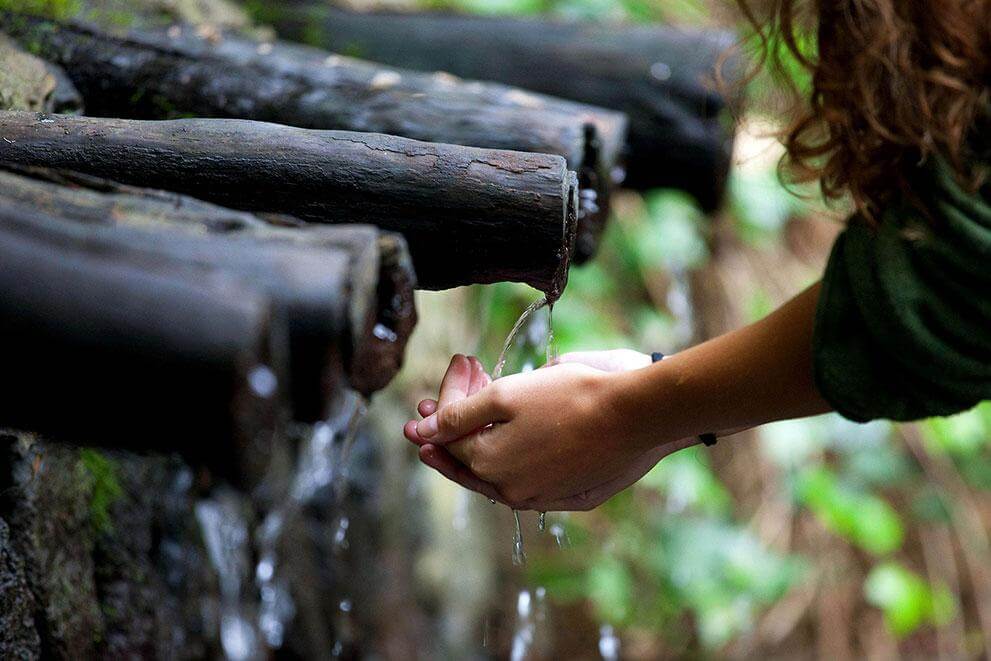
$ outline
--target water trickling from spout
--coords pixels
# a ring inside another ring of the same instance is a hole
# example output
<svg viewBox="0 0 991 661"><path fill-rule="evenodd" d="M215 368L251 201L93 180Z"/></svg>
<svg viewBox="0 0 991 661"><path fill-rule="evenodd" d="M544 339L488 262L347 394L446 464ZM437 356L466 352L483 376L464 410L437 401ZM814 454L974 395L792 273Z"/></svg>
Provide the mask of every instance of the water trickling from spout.
<svg viewBox="0 0 991 661"><path fill-rule="evenodd" d="M546 525L546 512L539 512L538 518L538 522L537 526L539 532L544 532Z"/></svg>
<svg viewBox="0 0 991 661"><path fill-rule="evenodd" d="M247 583L249 571L249 538L247 522L240 502L232 492L218 490L213 497L199 501L195 506L195 514L206 548L209 560L216 574L220 590L220 642L225 656L229 659L239 661L249 661L263 657L258 632L253 624L252 610Z"/></svg>
<svg viewBox="0 0 991 661"><path fill-rule="evenodd" d="M505 367L509 352L517 336L526 323L534 313L549 304L546 298L542 298L537 300L525 309L508 335L499 356L492 374L493 380L501 378Z"/></svg>
<svg viewBox="0 0 991 661"><path fill-rule="evenodd" d="M549 308L546 328L534 333L538 329L530 327L525 334L531 344L539 344L540 340L545 341L545 359L550 364L556 357L553 347L553 304L545 296L531 303L522 313L506 338L492 374L494 380L502 377L507 361L509 353L517 337L537 311L545 307ZM513 545L513 561L515 565L523 565L526 561L519 512L514 509L515 531ZM522 371L528 371L533 368L527 362ZM543 530L543 514L539 520L540 530ZM532 335L541 335L541 338L528 337Z"/></svg>
<svg viewBox="0 0 991 661"><path fill-rule="evenodd" d="M287 626L295 614L295 607L290 590L288 577L283 570L280 557L283 536L287 528L302 514L305 507L319 498L328 489L332 489L333 501L339 506L347 490L347 475L350 453L366 410L366 403L358 393L348 391L335 404L333 413L328 421L314 425L304 432L298 446L295 466L287 492L267 513L255 531L255 538L259 559L255 569L255 580L260 600L258 610L258 627L269 650L276 650L282 647ZM334 536L334 549L337 553L347 548L347 531L349 523L346 516L338 518Z"/></svg>

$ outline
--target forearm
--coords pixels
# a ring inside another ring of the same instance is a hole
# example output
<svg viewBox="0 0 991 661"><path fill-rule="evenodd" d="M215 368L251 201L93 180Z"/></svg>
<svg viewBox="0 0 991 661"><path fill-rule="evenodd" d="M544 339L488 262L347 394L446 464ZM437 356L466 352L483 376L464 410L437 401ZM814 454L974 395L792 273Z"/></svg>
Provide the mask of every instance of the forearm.
<svg viewBox="0 0 991 661"><path fill-rule="evenodd" d="M615 375L607 388L608 408L624 423L632 426L635 435L646 447L708 432L723 433L747 428L777 420L809 416L829 411L829 406L816 391L813 378L812 337L819 287L817 283L762 320L679 353L646 369Z"/></svg>

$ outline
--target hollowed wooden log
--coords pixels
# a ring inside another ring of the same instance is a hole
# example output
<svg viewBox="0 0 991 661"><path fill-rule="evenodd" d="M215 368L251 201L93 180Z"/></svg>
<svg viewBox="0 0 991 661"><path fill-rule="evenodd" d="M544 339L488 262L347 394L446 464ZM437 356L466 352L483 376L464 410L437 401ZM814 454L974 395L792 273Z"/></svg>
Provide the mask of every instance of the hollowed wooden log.
<svg viewBox="0 0 991 661"><path fill-rule="evenodd" d="M735 57L724 58L736 41L728 32L677 29L665 26L556 21L434 13L361 13L328 7L324 0L296 0L292 2L255 3L259 19L272 23L281 36L378 62L425 71L444 71L469 78L498 82L625 112L630 119L627 185L636 188L673 187L689 191L707 211L718 206L725 188L733 138L732 122L723 110L741 103L740 66ZM721 68L728 100L716 84L716 66Z"/></svg>
<svg viewBox="0 0 991 661"><path fill-rule="evenodd" d="M427 143L377 134L309 130L241 120L177 120L160 122L35 115L31 113L1 113L0 118L0 160L79 171L133 185L167 189L240 210L289 214L308 222L341 224L366 223L403 234L409 245L420 286L431 289L508 280L528 283L557 299L565 285L575 236L577 201L575 177L562 157Z"/></svg>
<svg viewBox="0 0 991 661"><path fill-rule="evenodd" d="M230 271L263 289L286 318L289 335L289 365L288 388L294 417L305 422L324 418L342 369L350 386L367 395L385 386L400 369L405 344L416 321L412 298L413 272L401 237L383 236L372 226L314 227L278 227L252 215L225 209L176 194L129 187L71 172L0 166L0 199L2 203L48 210L66 219L94 226L111 226L142 231L144 236L122 235L127 250Z"/></svg>
<svg viewBox="0 0 991 661"><path fill-rule="evenodd" d="M302 46L279 42L262 44L234 36L188 28L175 28L167 32L133 31L123 38L82 24L60 23L0 12L0 27L65 68L84 97L89 115L160 120L189 115L261 120L307 128L386 133L419 140L487 148L552 154L564 157L585 191L576 256L580 262L594 252L608 209L612 180L625 142L626 118L620 113L588 105L556 99L497 84L462 81L448 75L433 75L385 67Z"/></svg>

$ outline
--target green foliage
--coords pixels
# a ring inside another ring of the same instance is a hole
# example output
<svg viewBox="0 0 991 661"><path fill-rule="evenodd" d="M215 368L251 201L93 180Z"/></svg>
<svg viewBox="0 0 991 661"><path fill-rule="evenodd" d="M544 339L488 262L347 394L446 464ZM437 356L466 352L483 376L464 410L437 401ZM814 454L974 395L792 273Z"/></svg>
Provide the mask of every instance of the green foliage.
<svg viewBox="0 0 991 661"><path fill-rule="evenodd" d="M865 581L864 590L866 600L883 611L886 624L895 635L902 637L912 633L925 624L943 625L952 620L956 611L956 605L952 596L944 586L934 588L916 574L898 563L886 562L874 568Z"/></svg>
<svg viewBox="0 0 991 661"><path fill-rule="evenodd" d="M118 468L116 462L95 449L85 449L80 452L80 463L92 481L92 493L90 501L90 519L94 529L98 533L102 534L114 532L110 509L113 503L124 494L118 478Z"/></svg>
<svg viewBox="0 0 991 661"><path fill-rule="evenodd" d="M83 6L81 0L0 0L0 10L10 11L56 19L64 19L72 17L78 14Z"/></svg>
<svg viewBox="0 0 991 661"><path fill-rule="evenodd" d="M856 491L841 483L835 474L825 467L807 469L798 479L796 490L799 500L809 508L826 527L851 543L874 555L883 555L897 550L901 545L905 535L904 526L899 516L887 502L869 493Z"/></svg>
<svg viewBox="0 0 991 661"><path fill-rule="evenodd" d="M673 656L704 657L738 637L750 634L759 615L802 582L810 565L823 565L831 560L809 548L807 557L771 551L753 532L747 513L735 501L720 474L709 465L706 453L690 449L667 458L632 488L620 494L590 515L550 520L566 527L572 548L530 551L527 582L545 587L553 601L586 603L594 617L642 635L649 631ZM832 415L765 426L759 433L760 469L782 485L775 499L795 503L796 518L810 514L866 562L877 562L864 583L864 601L882 610L891 632L901 637L951 621L958 599L943 586L934 586L899 563L918 553L914 525L948 524L954 503L921 469L917 457L908 451L895 426L882 422L859 426ZM673 351L686 345L684 275L707 264L710 223L686 196L672 191L652 191L616 204L595 262L572 270L567 292L554 308L554 329L558 351L628 348ZM750 250L780 249L788 221L818 213L823 209L813 188L799 190L808 197L797 197L779 182L774 159L756 158L731 172L725 219ZM698 0L618 0L431 0L421 3L437 8L504 14L545 13L567 17L704 24L710 21L709 4ZM954 468L972 488L991 490L991 403L966 414L922 424L925 451ZM520 311L538 294L520 284L481 288L477 298L479 326L487 330L480 350L490 365ZM808 70L778 40L768 45L782 68L762 70L750 83L749 96L756 107L780 110L785 85L805 94L812 88ZM741 308L746 319L755 320L769 313L781 293L743 282ZM523 346L511 360L511 372L528 362L539 365L539 349ZM799 35L799 49L811 58L817 52L814 34ZM745 119L755 125L781 125L778 120L755 114Z"/></svg>

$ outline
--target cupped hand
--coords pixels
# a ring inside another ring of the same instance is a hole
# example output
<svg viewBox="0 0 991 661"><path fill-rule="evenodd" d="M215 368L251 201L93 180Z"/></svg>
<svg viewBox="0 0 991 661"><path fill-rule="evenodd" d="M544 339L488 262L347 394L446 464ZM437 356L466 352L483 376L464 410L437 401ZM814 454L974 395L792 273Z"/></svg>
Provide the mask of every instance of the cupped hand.
<svg viewBox="0 0 991 661"><path fill-rule="evenodd" d="M608 373L577 363L562 363L528 373L507 377L449 403L441 400L435 408L429 400L422 403L420 412L428 416L418 423L409 422L405 429L408 438L421 446L421 458L443 448L478 480L495 489L498 499L519 509L588 509L637 480L664 455L693 443L670 443L658 448L633 434L610 406ZM464 367L452 363L440 398L457 383L465 383ZM438 469L447 474L455 472L450 464ZM462 385L457 392L467 392Z"/></svg>

